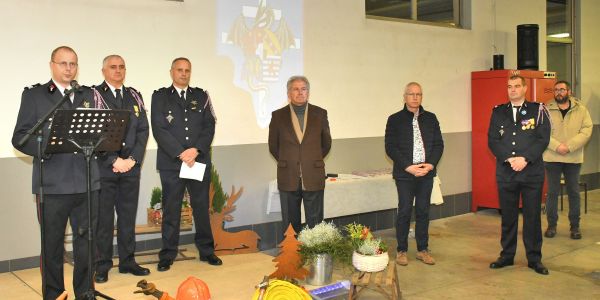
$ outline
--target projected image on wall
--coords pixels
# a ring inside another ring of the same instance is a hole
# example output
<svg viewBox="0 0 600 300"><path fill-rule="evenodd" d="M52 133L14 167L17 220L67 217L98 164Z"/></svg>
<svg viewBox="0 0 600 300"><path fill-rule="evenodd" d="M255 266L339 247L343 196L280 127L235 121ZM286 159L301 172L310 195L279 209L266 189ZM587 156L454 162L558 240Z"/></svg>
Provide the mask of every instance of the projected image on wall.
<svg viewBox="0 0 600 300"><path fill-rule="evenodd" d="M288 78L293 75L303 74L303 56L301 44L302 39L303 1L269 0L239 0L237 1L217 1L217 18L218 54L229 57L234 65L235 70L234 79L235 85L249 92L252 96L254 111L258 126L265 129L270 121L272 111L281 107L287 102L286 89L285 85Z"/></svg>

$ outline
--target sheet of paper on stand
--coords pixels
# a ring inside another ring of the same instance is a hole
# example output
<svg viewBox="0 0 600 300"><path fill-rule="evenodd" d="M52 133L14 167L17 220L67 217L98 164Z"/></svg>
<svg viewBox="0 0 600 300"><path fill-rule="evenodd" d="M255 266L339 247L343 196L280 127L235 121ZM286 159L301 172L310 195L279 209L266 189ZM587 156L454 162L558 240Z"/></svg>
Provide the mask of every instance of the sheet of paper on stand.
<svg viewBox="0 0 600 300"><path fill-rule="evenodd" d="M324 197L324 217L329 218L397 208L398 202L397 191L394 179L390 174L366 177L353 174L339 174L338 178L329 178L326 182ZM277 186L277 181L275 180L269 182L269 189L266 214L281 212L279 193ZM439 205L443 203L439 177L435 177L431 200L431 204ZM304 215L302 210L302 219L304 222Z"/></svg>

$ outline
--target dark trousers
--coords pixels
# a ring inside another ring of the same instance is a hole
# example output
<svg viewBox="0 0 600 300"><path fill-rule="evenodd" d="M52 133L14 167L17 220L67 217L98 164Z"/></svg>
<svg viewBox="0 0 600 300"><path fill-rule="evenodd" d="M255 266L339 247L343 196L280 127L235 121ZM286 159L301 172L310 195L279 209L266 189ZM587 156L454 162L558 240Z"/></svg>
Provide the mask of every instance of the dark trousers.
<svg viewBox="0 0 600 300"><path fill-rule="evenodd" d="M88 283L88 217L87 192L82 194L50 195L44 195L44 206L45 262L44 299L55 299L65 290L64 283L64 249L65 231L68 220L73 231L72 242L74 263L73 276L73 287L76 297L82 296L90 287ZM94 191L92 195L92 230L96 225L98 192ZM38 217L40 212L38 200Z"/></svg>
<svg viewBox="0 0 600 300"><path fill-rule="evenodd" d="M581 164L577 163L546 162L545 164L548 188L547 194L546 207L548 226L556 227L558 219L557 207L558 205L558 197L561 186L560 184L561 174L563 174L567 191L569 206L569 219L571 228L579 228L580 214L580 205L579 182Z"/></svg>
<svg viewBox="0 0 600 300"><path fill-rule="evenodd" d="M502 215L502 229L501 244L503 249L500 255L506 258L513 258L516 252L518 231L519 205L519 200L522 196L523 234L523 242L526 250L526 254L528 262L533 263L541 261L542 236L541 229L541 202L543 182L498 182L500 208Z"/></svg>
<svg viewBox="0 0 600 300"><path fill-rule="evenodd" d="M396 180L396 184L398 193L398 209L396 227L397 251L401 251L406 252L408 248L408 238L412 209L414 199L415 215L416 220L415 231L415 235L418 251L428 250L428 239L429 211L433 182L433 178L421 178L401 180Z"/></svg>
<svg viewBox="0 0 600 300"><path fill-rule="evenodd" d="M202 182L189 179L183 179L179 178L179 171L167 170L159 170L162 187L163 197L162 208L163 212L162 225L162 248L159 253L159 260L172 260L176 259L179 240L182 202L186 187L190 196L190 203L193 211L193 215L195 230L195 244L198 249L201 256L206 256L214 253L214 243L209 216L209 197L210 175L210 166L207 166L206 173Z"/></svg>
<svg viewBox="0 0 600 300"><path fill-rule="evenodd" d="M135 228L138 203L140 176L118 176L116 177L107 177L101 178L101 189L100 193L98 227L96 238L97 251L96 260L96 272L107 272L113 265L113 239L115 210L117 215L117 241L120 266L130 266L136 264L135 259Z"/></svg>
<svg viewBox="0 0 600 300"><path fill-rule="evenodd" d="M301 205L304 200L304 207L306 224L310 227L313 227L323 221L324 215L323 209L324 201L324 190L312 191L303 191L301 182L299 180L298 189L295 191L285 191L279 190L282 215L283 232L287 231L287 227L291 224L295 232L299 233L302 228L301 225Z"/></svg>

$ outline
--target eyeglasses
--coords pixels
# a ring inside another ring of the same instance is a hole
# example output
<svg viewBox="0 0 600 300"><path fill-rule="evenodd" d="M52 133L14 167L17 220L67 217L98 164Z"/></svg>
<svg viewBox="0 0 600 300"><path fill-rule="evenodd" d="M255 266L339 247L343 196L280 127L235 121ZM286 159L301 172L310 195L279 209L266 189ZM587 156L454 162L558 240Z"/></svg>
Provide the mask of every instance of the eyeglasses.
<svg viewBox="0 0 600 300"><path fill-rule="evenodd" d="M67 67L74 68L78 67L78 64L74 62L67 62L65 61L61 62L57 62L53 61L51 62L58 65L62 68L64 68L66 69Z"/></svg>
<svg viewBox="0 0 600 300"><path fill-rule="evenodd" d="M406 96L415 97L419 98L423 96L423 94L421 93L409 93L405 94Z"/></svg>
<svg viewBox="0 0 600 300"><path fill-rule="evenodd" d="M565 89L566 88L557 88L559 89L554 89L555 94L556 93L561 92L559 93L563 93L569 90Z"/></svg>

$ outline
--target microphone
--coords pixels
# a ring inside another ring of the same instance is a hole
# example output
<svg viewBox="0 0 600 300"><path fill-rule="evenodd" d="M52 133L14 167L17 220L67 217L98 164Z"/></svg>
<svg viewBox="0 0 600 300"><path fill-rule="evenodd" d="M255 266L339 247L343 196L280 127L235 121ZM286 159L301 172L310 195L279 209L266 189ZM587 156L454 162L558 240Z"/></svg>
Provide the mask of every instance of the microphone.
<svg viewBox="0 0 600 300"><path fill-rule="evenodd" d="M70 83L70 85L73 91L74 90L79 90L80 88L80 86L76 80L72 80Z"/></svg>

